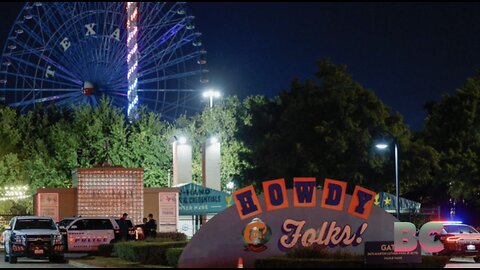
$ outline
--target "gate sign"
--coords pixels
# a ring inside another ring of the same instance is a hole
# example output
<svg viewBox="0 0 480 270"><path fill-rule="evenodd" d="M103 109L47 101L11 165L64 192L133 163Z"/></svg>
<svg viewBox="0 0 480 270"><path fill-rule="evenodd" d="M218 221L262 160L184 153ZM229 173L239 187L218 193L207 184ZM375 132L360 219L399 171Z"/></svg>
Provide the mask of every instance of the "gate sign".
<svg viewBox="0 0 480 270"><path fill-rule="evenodd" d="M352 195L346 195L347 183L343 181L326 179L322 189L317 188L316 178L294 178L292 188L287 191L284 178L263 182L263 195L258 195L252 185L236 191L232 194L235 205L216 215L197 232L183 251L179 261L179 267L196 267L209 268L213 267L232 268L236 267L239 257L243 258L244 267L253 267L256 259L283 255L292 249L316 245L325 246L334 250L344 250L351 253L363 255L366 241L394 241L394 222L398 220L373 203L376 193L360 186L356 186Z"/></svg>
<svg viewBox="0 0 480 270"><path fill-rule="evenodd" d="M159 209L158 228L157 228L159 232L176 232L178 223L178 211L177 207L178 203L178 194L175 192L163 192L159 194Z"/></svg>
<svg viewBox="0 0 480 270"><path fill-rule="evenodd" d="M179 215L198 215L210 213L218 213L224 210L233 204L232 196L227 193L215 190L207 187L189 183L190 184L179 185L180 189L179 198Z"/></svg>
<svg viewBox="0 0 480 270"><path fill-rule="evenodd" d="M416 249L412 251L406 252L395 252L394 241L381 241L379 242L365 242L365 252L364 252L366 264L382 264L405 263L420 263L422 262L420 245L418 245Z"/></svg>

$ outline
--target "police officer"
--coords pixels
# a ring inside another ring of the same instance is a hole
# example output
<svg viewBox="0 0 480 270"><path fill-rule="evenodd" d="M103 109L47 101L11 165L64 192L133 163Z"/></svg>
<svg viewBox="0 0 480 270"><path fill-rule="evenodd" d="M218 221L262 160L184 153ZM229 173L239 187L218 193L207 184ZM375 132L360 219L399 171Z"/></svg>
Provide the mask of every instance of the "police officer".
<svg viewBox="0 0 480 270"><path fill-rule="evenodd" d="M126 221L128 214L126 213L124 213L118 223L119 227L120 235L121 240L126 241L127 241L129 237L128 226L126 222Z"/></svg>
<svg viewBox="0 0 480 270"><path fill-rule="evenodd" d="M150 213L148 216L149 217L149 221L145 224L145 228L147 232L148 231L147 235L152 238L156 238L157 227L157 223L155 219L153 219L153 214Z"/></svg>

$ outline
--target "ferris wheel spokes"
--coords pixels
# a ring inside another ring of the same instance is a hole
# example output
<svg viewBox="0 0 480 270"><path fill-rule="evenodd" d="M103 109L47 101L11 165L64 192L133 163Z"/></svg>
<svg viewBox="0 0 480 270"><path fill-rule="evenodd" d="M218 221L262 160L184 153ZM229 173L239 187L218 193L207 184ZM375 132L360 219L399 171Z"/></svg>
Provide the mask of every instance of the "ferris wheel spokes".
<svg viewBox="0 0 480 270"><path fill-rule="evenodd" d="M77 97L83 95L79 92L75 92L77 93L71 93L59 95L54 95L52 96L35 99L32 99L14 103L9 104L10 106L15 107L23 106L23 107L34 104L38 103L42 103L48 101L52 101L69 97Z"/></svg>
<svg viewBox="0 0 480 270"><path fill-rule="evenodd" d="M39 2L35 4L27 3L17 18L6 41L0 63L0 93L4 101L8 105L26 110L41 103L68 106L88 103L95 107L102 95L112 98L113 103L124 108L128 106L127 93L128 89L127 42L128 32L126 28L127 15L125 2L108 3ZM200 64L207 63L203 59L206 52L197 42L201 34L195 31L193 23L194 16L187 14L184 3L152 2L138 4L138 25L137 40L139 52L138 59L138 99L150 109L169 119L174 118L178 112L183 113L199 107L191 103L201 80L199 75L206 73ZM92 86L85 89L87 83Z"/></svg>

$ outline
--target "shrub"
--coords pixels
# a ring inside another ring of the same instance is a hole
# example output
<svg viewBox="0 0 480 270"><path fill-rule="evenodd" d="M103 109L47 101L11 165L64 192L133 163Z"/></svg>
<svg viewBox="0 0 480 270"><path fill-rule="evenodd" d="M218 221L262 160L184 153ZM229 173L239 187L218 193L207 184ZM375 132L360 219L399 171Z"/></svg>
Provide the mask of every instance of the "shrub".
<svg viewBox="0 0 480 270"><path fill-rule="evenodd" d="M174 241L170 238L165 238L161 237L163 238L148 238L142 241L147 242L170 242Z"/></svg>
<svg viewBox="0 0 480 270"><path fill-rule="evenodd" d="M99 256L107 257L111 257L114 249L114 245L112 244L103 244L98 247L98 251L95 253Z"/></svg>
<svg viewBox="0 0 480 270"><path fill-rule="evenodd" d="M160 232L162 233L157 233L156 239L170 239L173 241L185 241L187 240L187 236L183 233L175 232Z"/></svg>
<svg viewBox="0 0 480 270"><path fill-rule="evenodd" d="M168 264L169 265L176 268L178 267L178 262L182 252L183 252L183 248L169 248L166 253L166 257Z"/></svg>
<svg viewBox="0 0 480 270"><path fill-rule="evenodd" d="M169 248L175 248L184 247L188 242L122 242L114 245L114 249L117 256L122 259L134 262L138 262L144 264L156 264L167 265L166 252Z"/></svg>

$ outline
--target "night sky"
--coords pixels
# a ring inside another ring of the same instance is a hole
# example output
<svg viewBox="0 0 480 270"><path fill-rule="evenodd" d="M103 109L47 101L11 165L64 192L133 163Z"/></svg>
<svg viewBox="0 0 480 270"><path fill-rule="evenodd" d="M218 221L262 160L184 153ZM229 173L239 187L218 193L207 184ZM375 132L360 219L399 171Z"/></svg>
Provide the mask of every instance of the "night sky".
<svg viewBox="0 0 480 270"><path fill-rule="evenodd" d="M281 90L288 89L293 78L297 77L303 80L315 77L317 59L325 57L337 64L346 64L354 79L377 94L386 104L403 115L407 124L414 130L421 130L425 114L422 106L428 101L438 100L443 93L450 93L462 85L480 66L480 4L472 3L463 4L451 3L367 3L218 3L189 3L189 9L196 17L197 28L204 34L202 40L208 52L211 85L221 90L227 95L235 94L241 97L252 94L265 94L272 97ZM18 3L0 3L0 46L3 42L22 4Z"/></svg>

